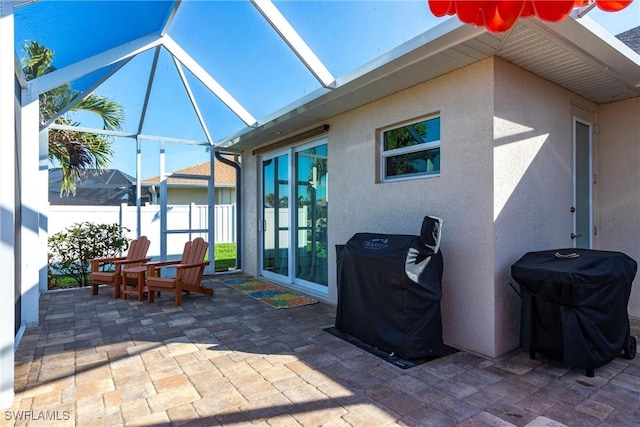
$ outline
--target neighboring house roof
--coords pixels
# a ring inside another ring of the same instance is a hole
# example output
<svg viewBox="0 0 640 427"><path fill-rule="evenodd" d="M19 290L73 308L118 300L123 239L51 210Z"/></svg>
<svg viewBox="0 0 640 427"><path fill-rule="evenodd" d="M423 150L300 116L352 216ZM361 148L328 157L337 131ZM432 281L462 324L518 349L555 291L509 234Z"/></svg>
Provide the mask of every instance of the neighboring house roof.
<svg viewBox="0 0 640 427"><path fill-rule="evenodd" d="M171 176L174 175L192 175L209 176L210 172L210 166L209 161L182 169L176 171L167 178L167 184L170 186L206 186L206 181L195 179L176 177ZM236 187L236 172L234 168L219 161L215 161L214 166L214 187ZM159 184L160 180L160 176L155 176L150 178L143 180L142 185L146 186Z"/></svg>
<svg viewBox="0 0 640 427"><path fill-rule="evenodd" d="M60 192L62 179L62 172L60 168L49 168L49 200L51 204L86 205L117 205L130 202L131 198L135 199L135 178L117 169L109 169L99 170L90 168L85 170L85 180L76 184L76 194L72 196L60 196Z"/></svg>
<svg viewBox="0 0 640 427"><path fill-rule="evenodd" d="M616 37L636 52L640 54L640 26L634 28L617 35Z"/></svg>

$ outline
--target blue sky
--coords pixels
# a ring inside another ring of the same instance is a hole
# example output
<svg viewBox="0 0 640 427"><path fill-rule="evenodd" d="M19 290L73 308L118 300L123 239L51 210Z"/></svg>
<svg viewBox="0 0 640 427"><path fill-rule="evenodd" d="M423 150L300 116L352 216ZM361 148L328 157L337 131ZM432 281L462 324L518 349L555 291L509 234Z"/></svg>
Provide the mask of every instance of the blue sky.
<svg viewBox="0 0 640 427"><path fill-rule="evenodd" d="M248 1L205 1L185 0L174 19L169 34L258 120L319 88L319 84ZM283 0L274 3L335 77L344 75L446 19L436 18L430 13L426 0L380 1L305 1ZM42 1L17 12L16 22L17 44L29 39L37 40L56 52L53 63L60 68L73 59L73 51L99 49L102 43L118 44L118 34L148 34L163 16L161 9L156 16L145 10L145 2L95 2ZM204 141L204 136L169 55L164 51L160 56L143 133ZM134 59L94 92L113 98L125 106L127 131L136 131L153 53L148 51ZM215 141L243 128L244 124L188 72L184 71ZM627 9L616 13L604 13L595 8L587 15L614 35L640 25L640 0L636 0ZM167 144L167 170L171 171L208 160L204 147ZM117 138L114 143L117 152L113 167L135 175L134 144L133 140ZM158 174L158 142L143 142L143 179ZM91 115L75 115L83 126L100 127L100 123ZM88 15L75 20L68 30L60 29L60 21L69 20L71 13ZM38 14L38 26L19 15ZM121 20L123 11L139 19L129 22ZM98 17L106 23L97 28Z"/></svg>

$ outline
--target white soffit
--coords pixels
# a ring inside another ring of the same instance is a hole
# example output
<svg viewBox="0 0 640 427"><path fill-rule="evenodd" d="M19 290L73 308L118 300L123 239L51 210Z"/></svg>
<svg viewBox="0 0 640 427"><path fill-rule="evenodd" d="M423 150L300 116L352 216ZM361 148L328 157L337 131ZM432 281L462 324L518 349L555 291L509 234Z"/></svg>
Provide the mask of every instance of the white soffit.
<svg viewBox="0 0 640 427"><path fill-rule="evenodd" d="M597 103L607 103L640 95L640 56L614 38L608 41L597 35L581 23L569 18L563 22L552 24L546 24L536 20L523 20L508 36L497 55L533 73Z"/></svg>

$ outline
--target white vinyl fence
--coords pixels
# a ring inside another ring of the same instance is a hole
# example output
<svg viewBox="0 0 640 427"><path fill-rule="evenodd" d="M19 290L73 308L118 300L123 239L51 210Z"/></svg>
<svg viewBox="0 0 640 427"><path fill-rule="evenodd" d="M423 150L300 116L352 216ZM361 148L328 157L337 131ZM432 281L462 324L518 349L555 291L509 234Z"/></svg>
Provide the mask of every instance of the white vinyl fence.
<svg viewBox="0 0 640 427"><path fill-rule="evenodd" d="M76 224L87 221L98 224L111 224L116 223L130 230L126 235L132 239L136 237L137 215L137 207L123 204L119 206L75 206L49 205L48 234L52 235ZM208 206L191 204L189 205L169 205L167 211L167 226L169 230L207 229L208 223ZM236 205L215 205L214 218L215 226L214 231L215 243L236 243ZM148 237L151 243L148 253L149 256L158 256L160 252L160 205L148 205L141 207L141 229L140 234ZM173 234L169 234L167 241L167 254L182 254L185 238L172 238ZM188 240L199 236L208 240L207 233L190 233Z"/></svg>

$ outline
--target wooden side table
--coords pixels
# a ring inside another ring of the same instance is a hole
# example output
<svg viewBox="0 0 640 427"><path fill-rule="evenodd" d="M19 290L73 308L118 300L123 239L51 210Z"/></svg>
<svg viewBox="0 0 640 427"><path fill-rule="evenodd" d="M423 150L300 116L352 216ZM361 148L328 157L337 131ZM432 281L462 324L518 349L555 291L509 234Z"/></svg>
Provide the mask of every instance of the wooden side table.
<svg viewBox="0 0 640 427"><path fill-rule="evenodd" d="M145 279L147 268L146 266L138 266L136 267L123 268L121 272L122 276L122 298L125 299L127 295L135 295L138 297L138 301L142 301L144 293L147 292L145 284ZM127 276L131 277L131 275L136 275L137 280L135 285L130 285L131 281L127 281ZM128 287L133 286L135 287Z"/></svg>

